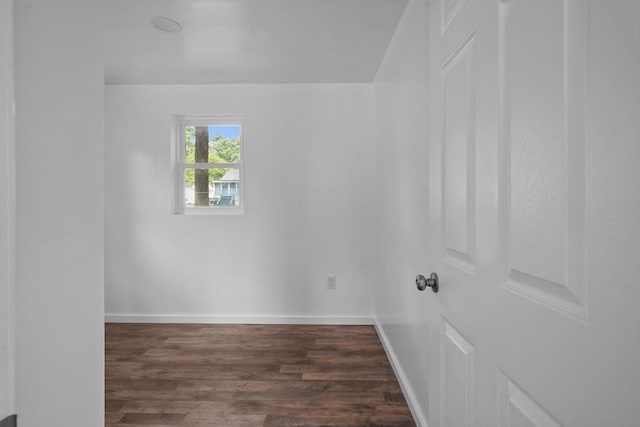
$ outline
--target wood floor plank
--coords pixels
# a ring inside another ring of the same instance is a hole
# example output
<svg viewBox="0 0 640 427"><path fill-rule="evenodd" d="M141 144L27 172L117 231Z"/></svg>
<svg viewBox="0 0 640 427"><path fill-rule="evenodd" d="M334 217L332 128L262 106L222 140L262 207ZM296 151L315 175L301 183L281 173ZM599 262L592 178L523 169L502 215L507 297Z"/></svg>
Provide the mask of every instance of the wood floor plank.
<svg viewBox="0 0 640 427"><path fill-rule="evenodd" d="M105 342L105 425L109 427L130 426L230 427L307 426L377 426L394 427L415 426L401 390L374 328L369 326L243 325L107 324Z"/></svg>
<svg viewBox="0 0 640 427"><path fill-rule="evenodd" d="M307 416L298 416L294 417L286 416L268 416L265 421L264 427L342 427L409 427L415 425L411 419L406 417L398 417L394 418L388 417L374 417L352 416L347 418L332 416L311 417Z"/></svg>
<svg viewBox="0 0 640 427"><path fill-rule="evenodd" d="M125 413L118 423L123 425L132 424L137 424L176 425L180 424L185 417L185 414L181 414L163 413L159 414L153 413L154 414L140 413Z"/></svg>

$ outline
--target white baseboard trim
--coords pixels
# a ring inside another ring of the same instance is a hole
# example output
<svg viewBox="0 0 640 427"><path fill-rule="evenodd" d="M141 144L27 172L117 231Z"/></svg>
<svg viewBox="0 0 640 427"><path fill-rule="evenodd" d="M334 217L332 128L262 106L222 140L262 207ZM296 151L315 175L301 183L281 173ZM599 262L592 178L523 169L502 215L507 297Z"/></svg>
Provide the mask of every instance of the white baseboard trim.
<svg viewBox="0 0 640 427"><path fill-rule="evenodd" d="M194 315L172 314L153 315L147 314L105 314L105 323L173 323L177 324L184 323L218 324L293 324L316 325L374 325L375 321L373 317L361 316L293 316L285 315L281 316L275 315Z"/></svg>
<svg viewBox="0 0 640 427"><path fill-rule="evenodd" d="M376 318L374 325L378 335L396 376L413 417L418 427L428 427L428 424L424 415L419 408L421 407L404 371L386 335L382 326Z"/></svg>

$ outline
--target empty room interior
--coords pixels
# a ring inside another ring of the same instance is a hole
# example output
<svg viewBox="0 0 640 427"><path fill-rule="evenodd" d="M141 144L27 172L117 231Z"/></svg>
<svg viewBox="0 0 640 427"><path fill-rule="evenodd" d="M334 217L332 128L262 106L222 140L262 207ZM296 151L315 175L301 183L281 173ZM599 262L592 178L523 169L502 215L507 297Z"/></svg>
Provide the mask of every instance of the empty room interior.
<svg viewBox="0 0 640 427"><path fill-rule="evenodd" d="M640 427L640 0L0 0L0 427L204 426Z"/></svg>

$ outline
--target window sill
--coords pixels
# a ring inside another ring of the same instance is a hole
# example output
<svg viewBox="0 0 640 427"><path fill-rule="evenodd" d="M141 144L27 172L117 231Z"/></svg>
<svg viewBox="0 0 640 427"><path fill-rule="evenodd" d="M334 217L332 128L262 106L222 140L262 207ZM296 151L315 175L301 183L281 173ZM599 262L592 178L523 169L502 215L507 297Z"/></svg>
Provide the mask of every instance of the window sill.
<svg viewBox="0 0 640 427"><path fill-rule="evenodd" d="M240 215L244 214L244 209L241 207L217 207L213 208L207 207L190 207L188 208L184 208L181 212L177 212L176 215L184 215L188 216L193 215Z"/></svg>

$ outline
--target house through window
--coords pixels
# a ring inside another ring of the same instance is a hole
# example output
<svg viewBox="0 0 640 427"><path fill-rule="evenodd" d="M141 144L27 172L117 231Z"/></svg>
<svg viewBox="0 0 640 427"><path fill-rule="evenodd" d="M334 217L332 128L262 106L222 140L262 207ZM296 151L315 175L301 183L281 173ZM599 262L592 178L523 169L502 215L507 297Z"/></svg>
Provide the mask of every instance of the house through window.
<svg viewBox="0 0 640 427"><path fill-rule="evenodd" d="M177 163L176 212L185 214L198 213L243 213L243 155L242 120L237 118L212 117L178 117L176 121Z"/></svg>

